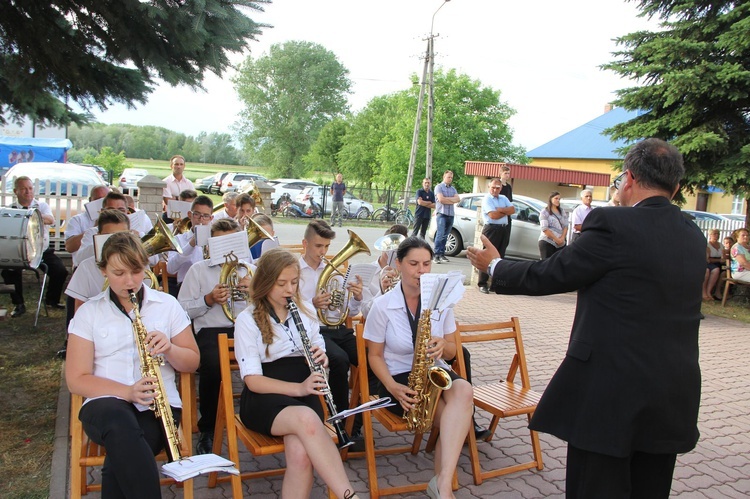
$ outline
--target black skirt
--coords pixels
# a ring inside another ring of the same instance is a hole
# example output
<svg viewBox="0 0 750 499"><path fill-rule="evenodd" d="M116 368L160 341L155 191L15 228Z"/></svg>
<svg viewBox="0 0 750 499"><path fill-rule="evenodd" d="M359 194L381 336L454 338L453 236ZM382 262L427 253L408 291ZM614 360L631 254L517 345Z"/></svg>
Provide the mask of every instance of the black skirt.
<svg viewBox="0 0 750 499"><path fill-rule="evenodd" d="M314 410L319 416L322 422L324 414L319 395L309 395L302 397L293 397L285 395L272 393L266 394L260 394L252 392L244 385L240 401L240 419L246 427L257 432L272 436L271 429L276 416L285 408L289 406L307 406ZM285 357L272 362L262 364L263 376L289 382L303 382L311 373L304 357Z"/></svg>
<svg viewBox="0 0 750 499"><path fill-rule="evenodd" d="M403 408L396 398L386 390L382 382L379 386L378 394L381 398L386 397L390 397L393 402L397 404L386 408L391 412L399 416L403 416L404 412ZM411 371L398 374L392 376L397 383L408 386L408 378ZM458 380L463 378L451 370L446 370L448 373L452 381Z"/></svg>

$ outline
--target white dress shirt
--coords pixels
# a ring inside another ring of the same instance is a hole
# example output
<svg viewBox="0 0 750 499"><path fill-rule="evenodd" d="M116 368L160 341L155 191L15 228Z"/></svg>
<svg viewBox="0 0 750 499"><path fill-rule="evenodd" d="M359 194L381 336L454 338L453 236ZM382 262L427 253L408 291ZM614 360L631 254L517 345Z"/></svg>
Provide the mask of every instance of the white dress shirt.
<svg viewBox="0 0 750 499"><path fill-rule="evenodd" d="M168 274L177 274L177 283L182 283L188 271L193 264L198 262L203 261L203 247L199 246L190 246L190 240L195 236L191 230L177 236L177 240L180 244L183 252L181 255L175 251L168 253L167 270Z"/></svg>
<svg viewBox="0 0 750 499"><path fill-rule="evenodd" d="M242 377L250 375L263 375L262 363L271 362L286 357L297 357L305 355L302 340L290 313L285 323L278 323L272 316L270 320L274 334L273 341L269 346L263 343L261 332L255 322L253 315L254 306L251 304L237 317L234 334L236 355ZM325 352L325 346L323 338L319 331L319 323L300 310L300 316L306 332L312 346L317 346Z"/></svg>
<svg viewBox="0 0 750 499"><path fill-rule="evenodd" d="M126 317L110 299L110 291L109 287L79 308L69 325L68 332L94 344L94 358L93 375L112 380L129 386L142 378L138 350L136 346L132 327L133 313ZM143 301L140 307L142 322L148 331L162 331L170 340L190 325L190 320L175 298L167 294L144 287ZM170 406L183 407L175 383L175 371L167 361L161 368L161 372ZM147 406L134 404L139 411L149 410ZM94 399L90 397L85 403Z"/></svg>
<svg viewBox="0 0 750 499"><path fill-rule="evenodd" d="M389 372L392 376L412 370L414 351L411 328L407 314L408 312L400 284L387 293L375 299L367 318L364 331L364 339L379 343L384 343L384 356ZM453 333L456 329L453 309L449 308L440 313L433 312L431 319L431 337L441 337ZM438 359L434 364L445 369L451 369L443 359Z"/></svg>
<svg viewBox="0 0 750 499"><path fill-rule="evenodd" d="M94 256L90 256L81 262L77 267L71 278L65 291L65 294L70 297L85 302L102 292L105 280L104 276L101 272L96 263Z"/></svg>
<svg viewBox="0 0 750 499"><path fill-rule="evenodd" d="M303 256L300 256L299 260L300 268L300 275L299 292L302 299L307 302L312 302L313 298L318 294L317 284L321 273L327 265L322 261L316 270L308 265ZM352 294L348 303L349 316L356 316L360 311L361 301L355 299ZM343 282L342 276L335 276L333 279L337 280L341 286ZM337 319L337 313L329 313L332 320ZM355 278L350 275L350 281Z"/></svg>

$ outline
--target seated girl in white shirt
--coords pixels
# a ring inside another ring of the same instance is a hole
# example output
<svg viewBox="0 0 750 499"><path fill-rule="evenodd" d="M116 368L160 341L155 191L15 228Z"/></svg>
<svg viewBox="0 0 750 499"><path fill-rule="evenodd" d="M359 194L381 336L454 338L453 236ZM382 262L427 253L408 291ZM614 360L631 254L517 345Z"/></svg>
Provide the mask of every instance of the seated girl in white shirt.
<svg viewBox="0 0 750 499"><path fill-rule="evenodd" d="M289 313L287 298L292 298L298 306L302 322L310 341L312 354L316 363L325 367L328 363L319 326L313 315L301 304L298 291L300 274L298 258L283 249L275 248L262 255L252 282L250 304L237 318L235 325L235 348L241 374L245 383L240 404L240 414L242 421L248 428L268 435L284 437L287 469L282 484L282 497L308 497L312 489L314 469L337 497L351 498L356 496L348 479L339 453L322 421L323 411L319 397L328 386L322 374L313 374L307 365L300 333Z"/></svg>
<svg viewBox="0 0 750 499"><path fill-rule="evenodd" d="M80 307L70 324L66 368L66 378L70 392L87 398L79 414L84 430L92 441L104 447L107 453L102 471L102 497L161 498L158 468L153 457L165 446L161 423L148 406L153 402L155 378L141 376L140 360L133 330L134 307L130 300L131 289L136 292L143 324L148 332L147 348L152 355L163 355L166 363L161 369L165 390L175 421L179 421L181 403L175 382L175 371L192 372L198 367L199 357L189 318L174 298L167 294L143 286L144 271L148 263L148 257L140 240L128 231L113 234L104 244L99 269L109 280L109 287Z"/></svg>

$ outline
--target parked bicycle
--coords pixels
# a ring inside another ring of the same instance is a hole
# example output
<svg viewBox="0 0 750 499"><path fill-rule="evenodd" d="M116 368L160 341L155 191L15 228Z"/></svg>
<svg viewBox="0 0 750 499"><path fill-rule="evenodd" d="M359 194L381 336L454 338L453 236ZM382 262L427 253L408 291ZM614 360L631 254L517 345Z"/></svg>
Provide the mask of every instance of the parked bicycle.
<svg viewBox="0 0 750 499"><path fill-rule="evenodd" d="M414 223L414 216L410 209L397 209L393 207L381 207L373 212L371 220L377 222L393 222L411 227Z"/></svg>

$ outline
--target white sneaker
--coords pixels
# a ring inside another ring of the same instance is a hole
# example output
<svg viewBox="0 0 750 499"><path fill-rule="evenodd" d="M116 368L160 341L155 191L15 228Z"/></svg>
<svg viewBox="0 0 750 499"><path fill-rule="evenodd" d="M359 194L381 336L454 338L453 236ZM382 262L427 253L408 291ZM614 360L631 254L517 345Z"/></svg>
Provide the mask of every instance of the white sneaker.
<svg viewBox="0 0 750 499"><path fill-rule="evenodd" d="M449 259L448 259L443 255L441 255L440 260L441 258L441 263L449 263Z"/></svg>
<svg viewBox="0 0 750 499"><path fill-rule="evenodd" d="M435 256L433 259L433 263L437 264L441 264L442 262L442 261L439 256Z"/></svg>

